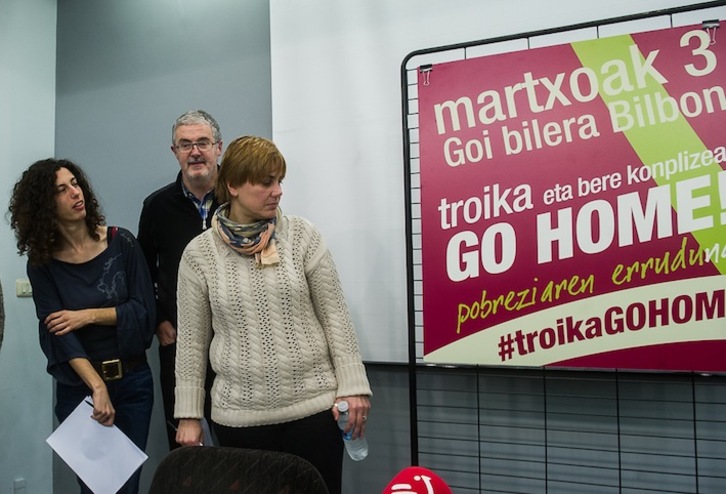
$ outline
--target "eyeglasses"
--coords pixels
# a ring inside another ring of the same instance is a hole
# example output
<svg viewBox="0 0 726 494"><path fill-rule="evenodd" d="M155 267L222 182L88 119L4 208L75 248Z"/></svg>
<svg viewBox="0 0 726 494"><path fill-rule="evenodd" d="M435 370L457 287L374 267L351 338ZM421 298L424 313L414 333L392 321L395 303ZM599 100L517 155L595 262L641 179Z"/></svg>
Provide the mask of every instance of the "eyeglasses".
<svg viewBox="0 0 726 494"><path fill-rule="evenodd" d="M186 141L182 141L174 147L179 151L190 152L195 146L201 152L205 152L210 150L218 141L211 141L205 139L198 141L194 142Z"/></svg>

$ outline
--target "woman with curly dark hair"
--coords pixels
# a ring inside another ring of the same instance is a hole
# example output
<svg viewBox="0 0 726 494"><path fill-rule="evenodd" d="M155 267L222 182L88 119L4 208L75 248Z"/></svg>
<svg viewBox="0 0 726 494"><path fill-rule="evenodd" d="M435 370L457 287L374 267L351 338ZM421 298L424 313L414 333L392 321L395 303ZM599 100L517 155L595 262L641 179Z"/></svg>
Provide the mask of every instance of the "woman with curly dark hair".
<svg viewBox="0 0 726 494"><path fill-rule="evenodd" d="M14 186L9 208L19 253L28 255L27 273L31 283L39 326L40 345L47 358L47 370L56 381L56 416L61 423L90 394L93 402L92 418L104 425L117 425L142 451L146 446L153 401L153 385L151 371L145 357L155 331L155 302L152 284L143 254L134 236L124 228L106 226L100 206L82 169L68 160L45 159L31 165ZM138 493L140 468L119 492ZM82 493L92 492L79 478Z"/></svg>

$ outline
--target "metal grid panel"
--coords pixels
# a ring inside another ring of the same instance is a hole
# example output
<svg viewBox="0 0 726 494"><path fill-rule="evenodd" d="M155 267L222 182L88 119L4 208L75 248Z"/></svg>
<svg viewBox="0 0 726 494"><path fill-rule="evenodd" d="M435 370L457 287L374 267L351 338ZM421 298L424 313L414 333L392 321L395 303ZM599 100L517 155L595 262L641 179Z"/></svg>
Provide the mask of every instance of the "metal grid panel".
<svg viewBox="0 0 726 494"><path fill-rule="evenodd" d="M418 441L419 463L439 473L457 493L526 494L609 493L724 493L726 487L726 377L689 374L639 374L635 373L476 368L445 368L425 366L418 371Z"/></svg>

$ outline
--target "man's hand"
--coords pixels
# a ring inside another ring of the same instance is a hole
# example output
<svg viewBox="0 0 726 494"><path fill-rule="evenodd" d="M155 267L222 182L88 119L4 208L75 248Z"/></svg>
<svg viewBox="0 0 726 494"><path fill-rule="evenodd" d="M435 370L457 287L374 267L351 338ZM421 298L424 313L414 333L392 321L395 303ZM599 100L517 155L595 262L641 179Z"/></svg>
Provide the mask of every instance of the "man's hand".
<svg viewBox="0 0 726 494"><path fill-rule="evenodd" d="M159 346L167 346L172 344L176 342L176 330L169 320L160 323L157 327L156 332L159 342Z"/></svg>

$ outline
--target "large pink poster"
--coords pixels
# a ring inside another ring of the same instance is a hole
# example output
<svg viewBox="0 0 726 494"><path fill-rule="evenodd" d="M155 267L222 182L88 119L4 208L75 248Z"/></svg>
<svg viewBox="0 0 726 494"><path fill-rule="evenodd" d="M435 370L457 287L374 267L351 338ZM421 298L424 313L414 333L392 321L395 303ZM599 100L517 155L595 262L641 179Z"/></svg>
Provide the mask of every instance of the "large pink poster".
<svg viewBox="0 0 726 494"><path fill-rule="evenodd" d="M424 360L429 362L494 365L675 370L726 371L726 41L714 43L711 34L697 25L528 50L440 64L419 74Z"/></svg>

